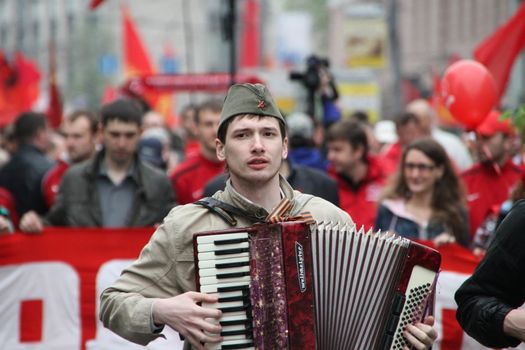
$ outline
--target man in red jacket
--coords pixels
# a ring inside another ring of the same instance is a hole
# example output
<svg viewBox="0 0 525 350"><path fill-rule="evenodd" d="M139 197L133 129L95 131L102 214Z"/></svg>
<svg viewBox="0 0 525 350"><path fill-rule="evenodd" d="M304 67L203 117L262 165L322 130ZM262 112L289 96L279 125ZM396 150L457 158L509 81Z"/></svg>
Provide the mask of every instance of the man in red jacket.
<svg viewBox="0 0 525 350"><path fill-rule="evenodd" d="M514 130L509 120L499 121L500 113L493 110L476 130L478 162L461 174L467 189L467 196L470 224L470 231L472 236L484 220L491 212L492 208L497 207L508 198L510 193L521 177L521 169L512 162L510 155Z"/></svg>
<svg viewBox="0 0 525 350"><path fill-rule="evenodd" d="M365 230L373 228L377 209L376 205L382 190L386 177L385 173L377 158L369 154L367 136L365 131L359 122L345 120L334 124L329 128L326 137L328 152L327 157L330 163L329 168L329 174L337 181L340 204L340 208L349 213L358 227L364 226Z"/></svg>
<svg viewBox="0 0 525 350"><path fill-rule="evenodd" d="M210 100L203 103L198 109L195 115L195 119L199 144L199 153L189 157L183 162L176 167L170 177L179 204L185 204L194 202L202 197L206 183L217 175L224 171L224 167L223 162L219 161L216 155L215 143L222 107L222 103L216 100Z"/></svg>

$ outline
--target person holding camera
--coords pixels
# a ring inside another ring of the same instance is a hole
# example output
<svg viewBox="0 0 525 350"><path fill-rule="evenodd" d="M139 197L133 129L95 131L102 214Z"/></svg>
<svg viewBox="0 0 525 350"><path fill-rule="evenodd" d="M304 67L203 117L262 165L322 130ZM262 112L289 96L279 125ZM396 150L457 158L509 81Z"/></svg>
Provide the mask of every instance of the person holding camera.
<svg viewBox="0 0 525 350"><path fill-rule="evenodd" d="M322 124L325 129L328 129L330 125L341 119L341 113L336 103L339 96L334 79L329 69L330 65L328 60L313 55L307 58L306 63L307 67L305 72L290 72L290 79L301 82L307 91L307 108L306 113L312 117L316 122Z"/></svg>

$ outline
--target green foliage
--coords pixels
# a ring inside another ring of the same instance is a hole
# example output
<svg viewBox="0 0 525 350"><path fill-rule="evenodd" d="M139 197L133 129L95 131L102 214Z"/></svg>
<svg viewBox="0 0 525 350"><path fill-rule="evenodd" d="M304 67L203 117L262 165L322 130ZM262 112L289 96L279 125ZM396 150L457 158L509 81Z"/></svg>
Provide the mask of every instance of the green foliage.
<svg viewBox="0 0 525 350"><path fill-rule="evenodd" d="M513 124L516 128L518 131L519 135L524 135L525 129L525 104L523 104L514 109L508 109L503 112L500 117L500 120L504 120L510 118Z"/></svg>

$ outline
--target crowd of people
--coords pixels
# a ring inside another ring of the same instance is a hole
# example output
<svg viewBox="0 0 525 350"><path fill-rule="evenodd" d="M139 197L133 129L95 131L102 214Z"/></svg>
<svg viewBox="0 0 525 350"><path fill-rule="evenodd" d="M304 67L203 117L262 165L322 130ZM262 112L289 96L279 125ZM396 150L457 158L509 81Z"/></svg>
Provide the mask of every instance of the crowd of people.
<svg viewBox="0 0 525 350"><path fill-rule="evenodd" d="M208 229L197 218L204 219L203 214L183 205L218 196L227 202L258 212L270 212L283 196L294 199L292 188L324 201L307 203L315 218L350 219L359 227L393 232L411 239L431 241L437 246L455 242L482 255L492 240L502 212L508 211L508 203L516 201L524 188L520 141L510 121L501 119L497 111L491 112L475 130L475 139L443 130L431 105L425 100L414 101L392 118L373 125L362 111L325 125L302 113L294 113L283 117L265 91L241 86L235 94L229 94L225 102L213 99L183 108L177 129L170 129L159 114L133 99L120 99L102 106L99 111L78 110L66 116L60 130L50 130L45 115L34 112L22 113L3 134L0 173L0 231L5 234L18 230L28 233L42 232L46 226L133 227L174 225L172 231L165 228L156 234L161 242L169 232L191 232ZM180 321L165 313L175 304L144 304L144 313L153 312L155 324L171 324L180 331ZM210 297L182 294L190 289L191 280L183 280L165 289L186 296L175 303L213 301ZM180 262L174 273L193 260L187 246L188 240L181 236L180 255L170 261ZM139 262L117 286L127 291L134 288L136 273L144 273ZM253 185L263 183L253 174L262 169L275 170L280 176L269 177L266 190ZM245 140L255 138L261 143L258 156L251 155ZM199 343L205 335L182 327L192 343ZM425 344L435 335L427 328L429 321L422 337ZM246 105L252 94L260 99L256 107ZM127 324L129 320L119 318L115 327ZM106 298L121 298L114 289ZM205 324L205 330L216 331L216 326ZM145 339L137 336L138 342L157 337L149 334ZM260 117L233 118L247 114ZM185 219L177 224L176 214Z"/></svg>
<svg viewBox="0 0 525 350"><path fill-rule="evenodd" d="M523 172L519 137L509 120L501 120L499 112L493 110L476 130L474 138L446 131L439 127L435 112L426 100L415 100L389 120L384 120L374 125L368 121L366 113L358 112L326 126L303 113L293 113L286 117L289 152L279 171L295 189L324 198L349 213L358 226L391 231L410 238L433 241L438 245L455 241L481 255L493 238L497 224L523 191ZM41 232L46 225L117 227L159 224L172 206L194 202L224 189L229 171L215 153L216 141L222 106L222 100L210 99L198 105L188 105L181 111L180 122L176 129L170 129L161 115L132 99L122 99L105 105L98 111L77 110L66 116L60 130L50 130L44 115L34 112L23 113L3 132L0 174L0 229L3 234L18 229L25 232Z"/></svg>

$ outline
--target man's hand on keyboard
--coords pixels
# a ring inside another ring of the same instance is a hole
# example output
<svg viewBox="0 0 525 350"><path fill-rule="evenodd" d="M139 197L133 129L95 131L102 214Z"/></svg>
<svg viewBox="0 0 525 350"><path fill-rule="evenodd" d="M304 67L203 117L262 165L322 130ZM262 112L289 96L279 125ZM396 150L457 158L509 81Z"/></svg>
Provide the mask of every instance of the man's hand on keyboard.
<svg viewBox="0 0 525 350"><path fill-rule="evenodd" d="M203 308L196 304L200 302L209 303L213 303L217 302L218 297L211 295L195 292L188 292L174 297L163 299L156 299L153 305L153 320L155 324L164 324L169 326L178 332L188 340L192 345L194 349L205 350L205 347L200 343L211 343L220 342L223 338L219 335L221 331L221 326L208 320L209 318L218 319L221 317L221 310Z"/></svg>

